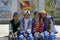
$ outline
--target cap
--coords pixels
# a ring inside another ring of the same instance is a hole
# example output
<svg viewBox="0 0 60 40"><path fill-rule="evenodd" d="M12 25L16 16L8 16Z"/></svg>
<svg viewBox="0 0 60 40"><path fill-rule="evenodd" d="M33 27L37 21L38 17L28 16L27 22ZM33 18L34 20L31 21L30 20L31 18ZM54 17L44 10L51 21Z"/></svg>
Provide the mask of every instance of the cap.
<svg viewBox="0 0 60 40"><path fill-rule="evenodd" d="M48 13L44 10L41 10L40 13L44 14Z"/></svg>
<svg viewBox="0 0 60 40"><path fill-rule="evenodd" d="M30 11L29 10L25 10L24 13L25 15L26 13L30 14Z"/></svg>
<svg viewBox="0 0 60 40"><path fill-rule="evenodd" d="M13 16L18 15L19 15L18 12L15 12L13 15Z"/></svg>

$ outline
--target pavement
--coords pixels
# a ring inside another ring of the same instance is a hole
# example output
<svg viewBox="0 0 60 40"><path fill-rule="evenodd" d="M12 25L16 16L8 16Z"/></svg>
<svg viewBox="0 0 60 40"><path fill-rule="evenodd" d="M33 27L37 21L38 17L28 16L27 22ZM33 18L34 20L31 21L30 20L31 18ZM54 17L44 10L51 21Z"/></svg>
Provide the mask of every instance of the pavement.
<svg viewBox="0 0 60 40"><path fill-rule="evenodd" d="M9 25L7 24L0 24L0 40L8 40L8 38L6 37L3 36L7 36L9 33ZM60 40L60 25L55 25L56 30L57 28L58 33L56 35L57 40Z"/></svg>

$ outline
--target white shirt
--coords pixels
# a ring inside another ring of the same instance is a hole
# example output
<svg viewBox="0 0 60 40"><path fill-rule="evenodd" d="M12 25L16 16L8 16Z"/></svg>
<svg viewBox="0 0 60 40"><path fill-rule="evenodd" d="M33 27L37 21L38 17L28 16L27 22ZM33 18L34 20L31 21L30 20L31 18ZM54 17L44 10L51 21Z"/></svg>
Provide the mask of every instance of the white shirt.
<svg viewBox="0 0 60 40"><path fill-rule="evenodd" d="M28 19L24 19L25 23L25 31L27 31L28 23Z"/></svg>

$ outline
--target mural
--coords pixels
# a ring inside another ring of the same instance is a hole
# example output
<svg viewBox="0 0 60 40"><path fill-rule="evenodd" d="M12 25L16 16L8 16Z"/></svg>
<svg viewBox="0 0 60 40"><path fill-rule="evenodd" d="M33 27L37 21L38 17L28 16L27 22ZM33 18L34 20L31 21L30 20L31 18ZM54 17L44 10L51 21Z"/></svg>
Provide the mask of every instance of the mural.
<svg viewBox="0 0 60 40"><path fill-rule="evenodd" d="M60 1L58 0L45 0L46 7L45 5L45 7L46 9L50 15L56 18L60 18L60 8L59 4L60 6Z"/></svg>
<svg viewBox="0 0 60 40"><path fill-rule="evenodd" d="M10 20L12 17L11 8L12 4L12 0L0 0L0 20Z"/></svg>
<svg viewBox="0 0 60 40"><path fill-rule="evenodd" d="M38 0L19 0L20 2L19 1L20 7L19 5L20 12L25 10L29 10L33 12L33 11L37 10L39 5L37 4L39 4Z"/></svg>
<svg viewBox="0 0 60 40"><path fill-rule="evenodd" d="M30 2L28 1L23 1L21 2L20 3L20 10L23 10L21 11L28 9L30 9Z"/></svg>
<svg viewBox="0 0 60 40"><path fill-rule="evenodd" d="M19 0L18 2L19 6L18 4L19 7L18 8L20 13L20 17L24 16L23 15L24 10L30 10L31 12L31 17L34 17L32 16L34 11L38 11L39 7L39 0Z"/></svg>
<svg viewBox="0 0 60 40"><path fill-rule="evenodd" d="M0 0L0 11L10 11L11 8L10 7L12 4L12 0Z"/></svg>
<svg viewBox="0 0 60 40"><path fill-rule="evenodd" d="M48 12L48 14L56 18L60 18L60 0L45 0L45 8ZM27 8L28 10L29 8L31 12L38 11L39 9L39 0L19 0L22 1L30 1L26 3L29 4ZM21 11L21 10L20 9L20 11Z"/></svg>

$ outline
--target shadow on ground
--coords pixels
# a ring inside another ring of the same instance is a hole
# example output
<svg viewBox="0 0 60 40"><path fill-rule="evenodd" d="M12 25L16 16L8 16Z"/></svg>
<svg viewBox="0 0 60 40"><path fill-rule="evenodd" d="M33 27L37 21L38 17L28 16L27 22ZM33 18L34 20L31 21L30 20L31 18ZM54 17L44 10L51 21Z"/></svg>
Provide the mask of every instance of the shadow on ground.
<svg viewBox="0 0 60 40"><path fill-rule="evenodd" d="M0 37L0 40L8 40L8 37ZM56 40L60 40L59 36L57 39L56 37Z"/></svg>

